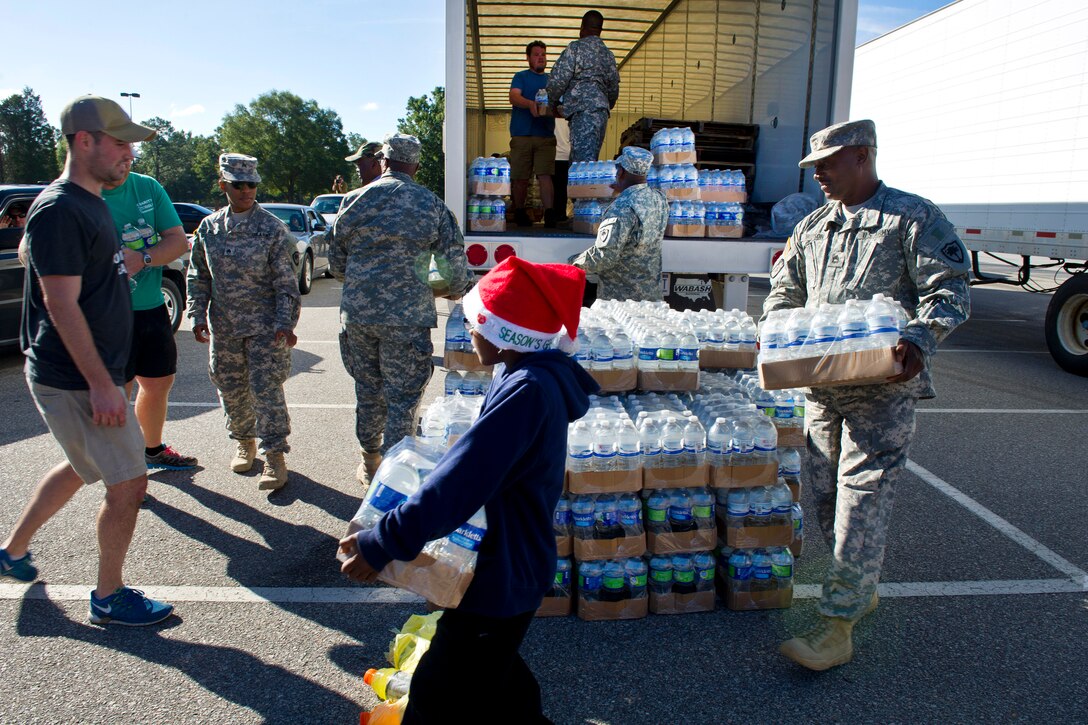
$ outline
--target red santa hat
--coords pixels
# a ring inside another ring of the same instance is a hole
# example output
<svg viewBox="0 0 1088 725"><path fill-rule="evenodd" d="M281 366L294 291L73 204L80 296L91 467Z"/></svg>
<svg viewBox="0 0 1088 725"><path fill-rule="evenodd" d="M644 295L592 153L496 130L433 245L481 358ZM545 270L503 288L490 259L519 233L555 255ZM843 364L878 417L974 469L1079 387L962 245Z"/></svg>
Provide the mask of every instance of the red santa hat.
<svg viewBox="0 0 1088 725"><path fill-rule="evenodd" d="M574 352L585 283L585 272L568 264L536 264L512 255L491 269L464 298L463 307L466 319L472 328L500 349L533 352L557 348L567 352Z"/></svg>

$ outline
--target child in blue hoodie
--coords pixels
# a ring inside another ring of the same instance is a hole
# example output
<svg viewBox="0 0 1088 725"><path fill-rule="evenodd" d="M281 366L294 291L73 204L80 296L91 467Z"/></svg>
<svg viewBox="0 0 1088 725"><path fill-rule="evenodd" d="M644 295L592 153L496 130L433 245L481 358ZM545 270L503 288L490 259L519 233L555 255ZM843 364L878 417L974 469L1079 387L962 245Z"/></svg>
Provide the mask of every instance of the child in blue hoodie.
<svg viewBox="0 0 1088 725"><path fill-rule="evenodd" d="M392 560L412 561L428 541L450 534L483 505L488 527L480 547L474 576L459 607L444 612L430 646L413 675L404 724L448 722L470 709L479 722L544 723L539 685L518 651L535 613L554 578L556 564L553 513L562 490L568 423L584 416L597 383L565 353L574 347L585 280L584 272L570 265L530 263L512 256L487 273L464 298L465 321L481 364L495 365L493 381L477 420L446 454L415 495L385 515L375 527L342 539L339 547L348 557L341 570L354 580L369 582ZM487 696L466 699L465 677L487 673Z"/></svg>

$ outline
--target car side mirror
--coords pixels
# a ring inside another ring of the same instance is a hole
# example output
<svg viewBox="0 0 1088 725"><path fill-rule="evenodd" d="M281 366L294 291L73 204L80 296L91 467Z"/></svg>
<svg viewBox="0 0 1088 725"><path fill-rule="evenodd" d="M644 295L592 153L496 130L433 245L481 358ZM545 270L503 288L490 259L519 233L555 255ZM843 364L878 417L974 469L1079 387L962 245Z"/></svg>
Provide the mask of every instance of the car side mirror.
<svg viewBox="0 0 1088 725"><path fill-rule="evenodd" d="M325 224L316 224L316 222L313 226L313 230L316 231L326 231L327 228Z"/></svg>

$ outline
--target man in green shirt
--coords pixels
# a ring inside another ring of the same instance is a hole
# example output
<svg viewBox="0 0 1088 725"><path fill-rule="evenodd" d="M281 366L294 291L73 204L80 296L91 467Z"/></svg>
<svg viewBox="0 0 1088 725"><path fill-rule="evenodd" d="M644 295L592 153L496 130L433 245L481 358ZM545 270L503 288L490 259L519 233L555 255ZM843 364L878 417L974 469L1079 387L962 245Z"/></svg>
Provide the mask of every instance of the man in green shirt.
<svg viewBox="0 0 1088 725"><path fill-rule="evenodd" d="M130 163L125 178L118 183L104 185L102 195L114 221L124 251L125 265L129 272L134 321L132 344L125 372L126 392L130 396L134 379L139 385L134 408L145 442L145 459L148 468L183 470L195 467L197 458L180 455L162 441L169 394L176 374L177 348L162 292L162 268L188 251L188 242L179 218L165 190L154 178L132 172Z"/></svg>

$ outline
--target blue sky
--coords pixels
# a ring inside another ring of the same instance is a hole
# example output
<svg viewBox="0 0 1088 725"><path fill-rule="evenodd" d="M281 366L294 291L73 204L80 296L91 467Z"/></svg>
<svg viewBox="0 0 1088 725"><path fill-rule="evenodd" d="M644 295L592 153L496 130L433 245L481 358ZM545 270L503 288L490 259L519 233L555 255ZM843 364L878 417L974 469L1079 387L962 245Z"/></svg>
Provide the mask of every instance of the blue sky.
<svg viewBox="0 0 1088 725"><path fill-rule="evenodd" d="M311 0L305 2L278 0L244 3L191 0L187 3L116 0L105 7L74 0L6 3L7 30L3 42L5 60L0 66L0 98L29 86L40 96L50 122L58 126L60 109L73 97L90 92L115 98L127 107L119 92L140 92L141 98L133 100L133 114L139 121L156 115L168 119L178 128L209 135L236 103L246 104L269 89L287 90L340 113L345 129L374 139L393 129L410 96L419 96L444 83L444 0ZM863 42L948 3L944 0L859 0L858 42Z"/></svg>

